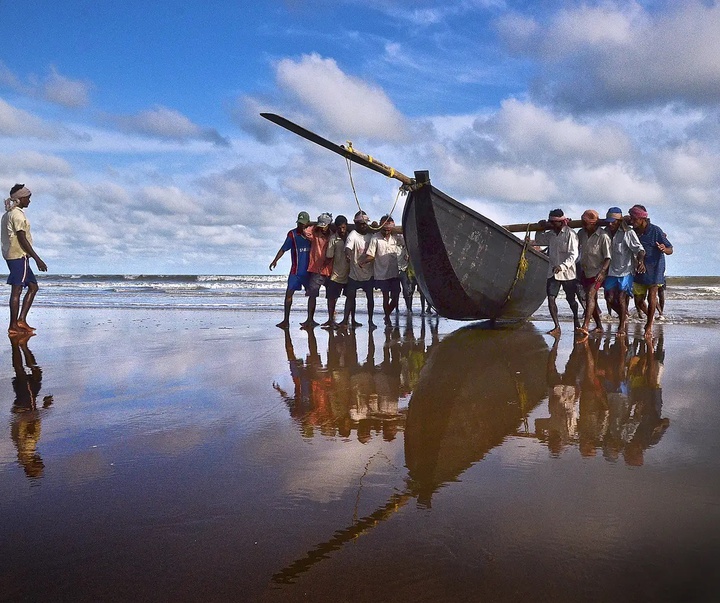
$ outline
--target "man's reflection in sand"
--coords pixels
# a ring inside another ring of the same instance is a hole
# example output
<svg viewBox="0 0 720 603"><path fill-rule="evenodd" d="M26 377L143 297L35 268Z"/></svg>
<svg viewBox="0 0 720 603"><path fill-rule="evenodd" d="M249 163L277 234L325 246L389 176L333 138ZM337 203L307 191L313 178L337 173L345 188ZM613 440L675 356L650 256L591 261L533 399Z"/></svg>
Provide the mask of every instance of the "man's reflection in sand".
<svg viewBox="0 0 720 603"><path fill-rule="evenodd" d="M552 454L557 454L564 448L577 443L582 456L594 456L600 448L605 459L614 462L622 456L628 465L643 465L644 451L658 442L669 425L669 419L662 417L662 395L661 380L664 357L662 336L656 342L647 342L643 337L636 337L633 343L627 343L624 338L607 338L603 340L591 339L575 343L563 375L559 375L555 366L557 355L557 340L548 357L549 417L536 420L536 435L547 444Z"/></svg>
<svg viewBox="0 0 720 603"><path fill-rule="evenodd" d="M579 351L577 345L573 350L566 364L564 374L560 374L556 368L559 338L555 336L553 345L548 355L546 375L549 390L548 409L550 417L535 420L535 432L546 442L549 449L553 454L557 455L573 440L577 437L577 415L576 406L580 395L579 378Z"/></svg>
<svg viewBox="0 0 720 603"><path fill-rule="evenodd" d="M289 331L285 331L285 346L295 391L292 396L276 383L272 386L282 395L289 407L291 416L299 423L304 437L312 437L317 430L323 435L350 438L354 431L359 442L365 443L371 440L374 434L381 434L385 440L391 441L404 426L405 410L400 408L400 399L409 393L407 385L416 375L423 363L427 351L424 342L424 319L420 338L416 338L410 320L402 335L398 328L388 329L381 335L374 331L367 333L367 348L359 359L357 338L354 331L328 331L327 364L323 365L318 349L316 336L312 330L308 331L308 354L305 360L297 358ZM382 337L382 362L375 364L376 347Z"/></svg>
<svg viewBox="0 0 720 603"><path fill-rule="evenodd" d="M15 376L12 381L15 397L12 408L11 435L12 440L17 450L18 462L28 478L34 479L42 477L44 469L44 464L37 448L41 432L41 418L44 410L50 407L54 398L50 395L44 397L41 408L37 408L37 398L41 388L42 372L28 346L28 341L31 335L18 336L11 337L12 359Z"/></svg>

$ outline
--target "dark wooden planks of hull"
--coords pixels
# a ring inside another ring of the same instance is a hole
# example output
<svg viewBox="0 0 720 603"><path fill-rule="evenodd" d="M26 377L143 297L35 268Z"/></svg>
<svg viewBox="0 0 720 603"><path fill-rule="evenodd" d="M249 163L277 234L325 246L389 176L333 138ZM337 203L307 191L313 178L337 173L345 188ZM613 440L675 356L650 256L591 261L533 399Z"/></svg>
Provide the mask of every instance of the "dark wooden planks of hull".
<svg viewBox="0 0 720 603"><path fill-rule="evenodd" d="M544 301L548 262L547 257L529 246L525 247L523 241L492 221L455 200L428 183L411 192L407 199L403 217L403 230L411 260L417 276L419 288L443 317L459 320L524 320L533 314ZM526 270L518 270L523 250L527 265ZM418 172L415 177L422 182L422 173Z"/></svg>

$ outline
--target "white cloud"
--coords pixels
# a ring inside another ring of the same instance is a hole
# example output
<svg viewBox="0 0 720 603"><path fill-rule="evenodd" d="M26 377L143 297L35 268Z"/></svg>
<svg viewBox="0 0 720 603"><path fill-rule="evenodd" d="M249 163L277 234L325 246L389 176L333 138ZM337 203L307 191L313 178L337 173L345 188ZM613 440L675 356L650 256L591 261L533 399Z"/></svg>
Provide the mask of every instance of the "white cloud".
<svg viewBox="0 0 720 603"><path fill-rule="evenodd" d="M333 59L325 59L316 54L304 55L299 61L284 59L278 62L276 68L278 83L283 89L296 97L323 122L334 131L383 140L400 140L405 132L404 119L383 90L358 78L345 74Z"/></svg>
<svg viewBox="0 0 720 603"><path fill-rule="evenodd" d="M602 208L605 204L629 207L636 203L640 203L649 207L663 204L666 200L662 188L655 182L644 178L633 171L632 167L618 163L592 168L578 167L567 174L569 184L577 191L578 197L591 204L596 204Z"/></svg>
<svg viewBox="0 0 720 603"><path fill-rule="evenodd" d="M211 142L217 146L229 146L229 140L223 137L214 129L200 127L178 111L161 106L157 106L151 109L140 112L134 115L124 116L115 116L110 118L124 131L178 141L199 140Z"/></svg>
<svg viewBox="0 0 720 603"><path fill-rule="evenodd" d="M24 80L17 75L0 60L0 85L4 86L23 95L40 99L69 108L80 108L89 105L89 94L93 84L86 81L72 79L60 74L56 67L50 65L50 72L44 79L31 74Z"/></svg>
<svg viewBox="0 0 720 603"><path fill-rule="evenodd" d="M22 151L12 154L0 154L0 174L14 175L21 174L49 174L63 176L69 176L72 172L72 166L65 160L55 156L43 154L35 151Z"/></svg>
<svg viewBox="0 0 720 603"><path fill-rule="evenodd" d="M542 71L535 88L537 94L568 106L583 109L610 107L662 105L673 102L682 102L698 105L710 105L720 101L720 57L716 50L720 45L720 5L689 0L682 3L667 3L665 12L651 12L637 3L608 3L595 7L584 5L558 12L546 24L518 15L501 20L498 27L511 49L539 58Z"/></svg>
<svg viewBox="0 0 720 603"><path fill-rule="evenodd" d="M54 138L58 136L58 130L47 122L23 110L13 107L0 97L0 134L11 137Z"/></svg>
<svg viewBox="0 0 720 603"><path fill-rule="evenodd" d="M59 74L55 67L51 67L51 73L45 81L43 87L43 97L48 101L68 107L73 108L86 107L89 103L89 92L92 86L87 82L73 80Z"/></svg>
<svg viewBox="0 0 720 603"><path fill-rule="evenodd" d="M588 125L580 123L570 116L558 117L546 109L512 99L502 102L501 108L494 121L499 135L504 143L524 155L552 155L557 158L568 157L572 159L598 162L626 158L632 150L631 142L621 129L608 124Z"/></svg>

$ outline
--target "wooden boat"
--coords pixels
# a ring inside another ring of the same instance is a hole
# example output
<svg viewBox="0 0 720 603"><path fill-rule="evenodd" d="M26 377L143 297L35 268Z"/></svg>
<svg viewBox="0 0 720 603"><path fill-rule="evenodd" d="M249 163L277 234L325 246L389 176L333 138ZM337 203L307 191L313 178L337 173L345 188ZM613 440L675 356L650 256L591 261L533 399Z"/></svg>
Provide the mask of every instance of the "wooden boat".
<svg viewBox="0 0 720 603"><path fill-rule="evenodd" d="M544 300L548 266L547 256L538 252L506 229L442 192L426 181L425 173L416 171L416 182L423 185L412 189L406 202L403 217L403 232L419 285L424 295L443 317L459 320L499 319L512 320L525 320L536 311Z"/></svg>
<svg viewBox="0 0 720 603"><path fill-rule="evenodd" d="M510 231L445 194L430 183L428 172L416 172L413 179L349 146L337 145L278 115L262 112L263 117L354 162L402 182L404 189L410 192L403 214L403 231L410 257L421 291L442 317L458 320L526 320L537 310L544 300L548 266L547 256L537 251ZM513 225L512 230L538 230L542 228L536 224Z"/></svg>

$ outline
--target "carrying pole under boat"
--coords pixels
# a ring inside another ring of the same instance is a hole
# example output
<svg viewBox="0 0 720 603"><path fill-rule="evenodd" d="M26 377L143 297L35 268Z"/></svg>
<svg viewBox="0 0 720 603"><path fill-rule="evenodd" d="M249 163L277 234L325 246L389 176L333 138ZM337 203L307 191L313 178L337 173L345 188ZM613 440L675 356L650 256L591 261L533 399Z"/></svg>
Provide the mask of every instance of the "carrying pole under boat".
<svg viewBox="0 0 720 603"><path fill-rule="evenodd" d="M403 184L409 186L415 184L415 180L407 176L391 167L384 164L373 157L360 152L353 148L351 142L345 146L336 144L290 121L283 117L273 113L259 113L262 117L304 138L338 154L343 156L347 159L391 178L398 180Z"/></svg>
<svg viewBox="0 0 720 603"><path fill-rule="evenodd" d="M543 225L540 223L522 223L502 226L507 230L511 232L540 231L549 229L549 225ZM580 220L572 220L567 224L571 228L581 228L584 223Z"/></svg>

